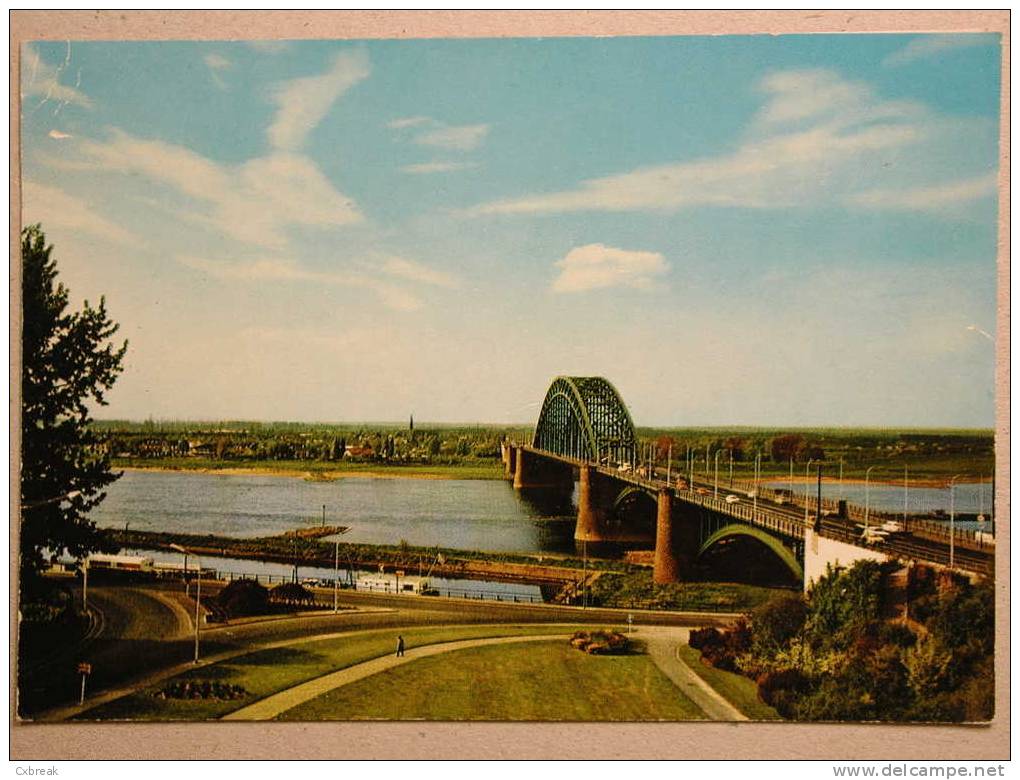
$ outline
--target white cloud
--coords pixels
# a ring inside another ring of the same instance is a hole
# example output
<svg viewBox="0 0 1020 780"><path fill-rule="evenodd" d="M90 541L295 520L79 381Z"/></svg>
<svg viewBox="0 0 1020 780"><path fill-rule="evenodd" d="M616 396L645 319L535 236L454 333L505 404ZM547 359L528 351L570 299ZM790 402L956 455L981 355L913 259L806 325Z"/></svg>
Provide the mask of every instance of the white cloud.
<svg viewBox="0 0 1020 780"><path fill-rule="evenodd" d="M73 137L72 135L59 131L55 129L51 129L48 133L48 137L58 140L68 139Z"/></svg>
<svg viewBox="0 0 1020 780"><path fill-rule="evenodd" d="M855 194L870 190L933 186L942 171L974 146L975 124L938 118L918 102L882 100L864 83L846 80L828 70L783 71L765 76L757 87L767 98L734 151L694 160L658 165L582 182L574 189L487 202L466 210L465 215L500 214L534 214L579 211L671 211L698 206L726 206L750 208L778 208L852 202Z"/></svg>
<svg viewBox="0 0 1020 780"><path fill-rule="evenodd" d="M348 90L369 75L370 68L367 56L362 50L341 52L335 56L329 69L323 74L299 78L279 83L273 88L272 97L278 108L276 116L267 131L269 142L277 149L294 150L302 146L309 132L321 122L336 100Z"/></svg>
<svg viewBox="0 0 1020 780"><path fill-rule="evenodd" d="M178 257L178 261L185 266L217 279L271 282L307 282L319 285L329 285L368 290L376 294L385 306L395 310L408 311L420 308L421 302L412 293L369 275L346 272L322 272L304 268L289 260L271 257L247 261L213 261L206 258L185 255Z"/></svg>
<svg viewBox="0 0 1020 780"><path fill-rule="evenodd" d="M625 250L598 244L590 244L572 249L567 255L555 264L562 270L551 286L554 292L580 292L595 289L614 287L627 287L644 290L651 289L654 278L665 274L669 268L661 253L654 252Z"/></svg>
<svg viewBox="0 0 1020 780"><path fill-rule="evenodd" d="M203 60L209 70L209 74L212 81L216 87L222 90L228 90L228 85L219 72L232 68L233 64L230 60L216 53L209 53L204 56Z"/></svg>
<svg viewBox="0 0 1020 780"><path fill-rule="evenodd" d="M448 288L456 288L460 286L459 280L451 274L439 271L417 262L398 257L389 257L379 266L379 270L388 275L422 283Z"/></svg>
<svg viewBox="0 0 1020 780"><path fill-rule="evenodd" d="M475 167L475 163L461 162L455 162L433 161L432 162L412 164L406 165L399 168L401 172L418 175L449 172L468 169Z"/></svg>
<svg viewBox="0 0 1020 780"><path fill-rule="evenodd" d="M326 228L360 222L363 217L351 199L337 191L312 160L301 155L278 152L265 157L252 159L238 166L223 166L184 147L159 141L139 139L116 129L108 142L82 142L80 148L87 161L100 170L145 176L205 205L191 211L190 217L244 243L278 249L287 244L285 230L291 226Z"/></svg>
<svg viewBox="0 0 1020 780"><path fill-rule="evenodd" d="M993 44L998 38L985 34L934 34L914 39L882 60L883 65L893 67L903 65L934 56L949 51L976 46Z"/></svg>
<svg viewBox="0 0 1020 780"><path fill-rule="evenodd" d="M490 129L490 124L476 124L474 125L446 126L431 130L415 137L414 142L418 144L453 150L466 151L477 148L486 137Z"/></svg>
<svg viewBox="0 0 1020 780"><path fill-rule="evenodd" d="M203 58L204 63L211 69L216 70L228 69L232 67L232 62L221 55L214 53L208 53Z"/></svg>
<svg viewBox="0 0 1020 780"><path fill-rule="evenodd" d="M24 44L21 66L22 97L42 97L37 107L48 101L57 102L57 111L63 104L72 104L91 110L94 105L91 99L79 90L81 75L79 70L74 87L60 84L60 78L70 65L70 44L68 43L67 54L63 63L59 66L50 65L43 60L31 45Z"/></svg>
<svg viewBox="0 0 1020 780"><path fill-rule="evenodd" d="M289 48L289 42L281 40L249 40L245 42L248 47L260 53L273 55L281 53Z"/></svg>
<svg viewBox="0 0 1020 780"><path fill-rule="evenodd" d="M434 120L426 116L411 116L413 117L398 118L387 122L386 127L393 129L401 129L434 123Z"/></svg>
<svg viewBox="0 0 1020 780"><path fill-rule="evenodd" d="M851 203L868 208L936 212L951 210L955 211L961 206L974 200L992 195L997 191L997 177L994 173L973 178L945 183L939 185L901 190L875 189L857 193L849 199Z"/></svg>
<svg viewBox="0 0 1020 780"><path fill-rule="evenodd" d="M136 245L141 242L134 234L97 213L84 201L57 188L40 184L29 180L24 180L21 191L23 220L24 224L42 223L45 230L54 227L76 232L86 233L121 245Z"/></svg>

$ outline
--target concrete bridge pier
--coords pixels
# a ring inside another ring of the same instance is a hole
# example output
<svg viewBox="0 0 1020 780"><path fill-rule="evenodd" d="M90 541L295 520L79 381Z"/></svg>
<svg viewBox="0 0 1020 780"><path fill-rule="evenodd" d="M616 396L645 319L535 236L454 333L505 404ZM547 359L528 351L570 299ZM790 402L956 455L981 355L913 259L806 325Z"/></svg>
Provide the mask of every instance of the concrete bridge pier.
<svg viewBox="0 0 1020 780"><path fill-rule="evenodd" d="M680 578L680 561L677 554L673 523L673 503L670 491L664 488L660 488L657 495L657 515L653 579L654 584L665 584L678 582Z"/></svg>
<svg viewBox="0 0 1020 780"><path fill-rule="evenodd" d="M518 447L516 451L515 465L513 471L513 485L515 489L544 488L573 489L573 469L571 465Z"/></svg>
<svg viewBox="0 0 1020 780"><path fill-rule="evenodd" d="M574 537L576 541L596 542L604 540L606 536L608 516L612 509L604 479L591 465L581 465L579 469L578 494L578 514Z"/></svg>
<svg viewBox="0 0 1020 780"><path fill-rule="evenodd" d="M514 480L514 475L516 468L517 447L513 444L509 442L505 444L503 452L504 472L505 478L510 481Z"/></svg>
<svg viewBox="0 0 1020 780"><path fill-rule="evenodd" d="M671 489L662 486L657 492L657 511L653 582L657 584L668 584L682 581L683 575L693 567L698 557L700 546L700 531L702 519L699 509L689 506L682 501L676 500Z"/></svg>

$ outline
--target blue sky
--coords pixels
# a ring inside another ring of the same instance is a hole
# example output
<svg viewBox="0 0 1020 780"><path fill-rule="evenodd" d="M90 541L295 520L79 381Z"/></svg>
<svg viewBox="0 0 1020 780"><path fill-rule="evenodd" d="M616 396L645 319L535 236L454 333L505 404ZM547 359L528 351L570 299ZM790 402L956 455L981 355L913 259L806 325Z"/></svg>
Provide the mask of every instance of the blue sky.
<svg viewBox="0 0 1020 780"><path fill-rule="evenodd" d="M42 222L75 300L103 296L132 348L103 417L298 420L398 420L529 422L556 374L604 375L620 389L638 425L729 425L993 426L999 81L999 36L796 36L386 41L31 43L22 57L24 221Z"/></svg>

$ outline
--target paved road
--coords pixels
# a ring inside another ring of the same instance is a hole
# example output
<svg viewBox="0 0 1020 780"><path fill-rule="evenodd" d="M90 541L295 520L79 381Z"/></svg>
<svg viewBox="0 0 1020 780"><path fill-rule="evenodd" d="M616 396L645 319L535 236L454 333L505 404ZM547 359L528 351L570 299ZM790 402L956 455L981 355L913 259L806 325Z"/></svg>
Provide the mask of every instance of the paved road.
<svg viewBox="0 0 1020 780"><path fill-rule="evenodd" d="M179 583L143 585L109 585L89 587L89 602L102 618L102 631L82 646L73 648L46 668L27 668L19 701L19 714L29 718L44 717L47 711L77 702L80 680L74 669L79 660L90 661L94 670L87 683L90 697L103 691L123 689L152 677L158 671L187 663L193 656L193 627L187 601L181 601ZM324 634L376 628L477 623L582 623L619 626L625 624L628 611L544 605L532 605L439 598L344 592L342 603L361 609L275 619L204 627L201 633L201 658L244 651L254 646ZM726 624L734 615L634 611L637 623L689 626ZM203 586L203 594L216 591L212 583Z"/></svg>
<svg viewBox="0 0 1020 780"><path fill-rule="evenodd" d="M749 719L721 695L690 668L679 656L678 646L687 643L690 629L683 628L641 627L633 635L645 640L648 655L664 674L712 720L723 721L745 721Z"/></svg>

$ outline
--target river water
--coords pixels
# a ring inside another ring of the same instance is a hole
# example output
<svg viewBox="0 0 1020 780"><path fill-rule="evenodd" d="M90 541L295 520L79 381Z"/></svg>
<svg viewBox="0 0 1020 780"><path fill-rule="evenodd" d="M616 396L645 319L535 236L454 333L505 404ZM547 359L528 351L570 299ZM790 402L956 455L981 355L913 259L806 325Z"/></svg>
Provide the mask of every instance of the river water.
<svg viewBox="0 0 1020 780"><path fill-rule="evenodd" d="M864 507L866 502L873 510L886 512L903 513L905 504L909 515L925 515L940 511L946 513L952 508L957 515L985 515L986 523L977 523L973 519L960 521L960 527L988 531L992 531L991 483L956 482L951 503L949 488L911 486L902 484L872 483L867 486L858 482L844 482L842 486L837 480L822 482L822 498L841 499ZM806 489L815 497L818 485L814 482L794 481L793 486L794 493L802 497ZM762 484L772 488L789 489L792 483L782 480L771 480Z"/></svg>
<svg viewBox="0 0 1020 780"><path fill-rule="evenodd" d="M109 487L107 499L90 514L98 526L145 531L179 532L237 537L266 536L321 523L325 506L325 524L350 526L343 541L394 545L403 540L415 546L436 546L492 552L573 553L575 515L571 506L541 506L518 497L509 483L499 480L385 479L355 476L331 482L313 482L293 477L254 475L223 475L181 472L129 471Z"/></svg>
<svg viewBox="0 0 1020 780"><path fill-rule="evenodd" d="M394 545L403 540L414 546L436 546L492 552L573 553L576 511L569 503L545 507L518 495L506 481L492 480L387 479L355 476L331 482L310 482L296 477L255 475L223 475L182 472L130 471L108 488L108 497L90 515L100 527L244 537L266 536L321 523L324 505L326 524L350 526L343 541ZM958 483L954 491L956 514L991 514L991 484ZM915 487L906 491L910 513L929 513L937 509L950 510L949 491L943 488ZM901 513L904 502L904 487L874 482L867 488L871 508ZM864 484L823 482L823 496L865 504ZM790 484L778 479L767 484L782 489ZM808 486L801 481L793 486L799 494ZM979 526L990 531L991 522Z"/></svg>

